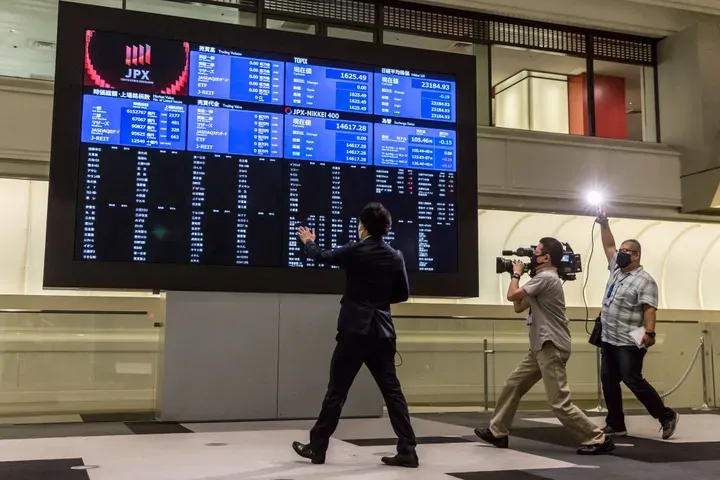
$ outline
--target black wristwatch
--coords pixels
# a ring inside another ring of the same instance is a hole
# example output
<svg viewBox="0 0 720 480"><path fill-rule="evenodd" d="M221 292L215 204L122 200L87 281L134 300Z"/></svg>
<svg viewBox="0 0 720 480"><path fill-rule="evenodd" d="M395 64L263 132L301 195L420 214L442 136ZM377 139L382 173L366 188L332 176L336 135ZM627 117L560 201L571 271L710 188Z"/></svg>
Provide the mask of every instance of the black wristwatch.
<svg viewBox="0 0 720 480"><path fill-rule="evenodd" d="M512 278L517 279L519 280L521 277L521 275L516 273L513 273Z"/></svg>
<svg viewBox="0 0 720 480"><path fill-rule="evenodd" d="M650 332L646 331L645 334L650 337L653 338L657 337L656 336L656 332Z"/></svg>

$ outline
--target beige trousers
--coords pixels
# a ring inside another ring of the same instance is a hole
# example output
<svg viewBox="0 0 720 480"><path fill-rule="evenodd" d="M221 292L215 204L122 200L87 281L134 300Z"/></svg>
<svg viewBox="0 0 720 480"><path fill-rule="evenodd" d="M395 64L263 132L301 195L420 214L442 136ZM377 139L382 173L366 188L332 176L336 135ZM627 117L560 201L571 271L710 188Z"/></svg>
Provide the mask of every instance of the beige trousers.
<svg viewBox="0 0 720 480"><path fill-rule="evenodd" d="M535 353L530 352L512 374L508 378L498 400L494 414L490 424L490 430L495 437L507 437L521 398L542 378L549 403L553 413L573 434L584 445L596 444L605 442L605 437L600 428L593 424L583 412L572 402L566 374L566 365L571 353L558 350L552 342L546 342L540 351Z"/></svg>

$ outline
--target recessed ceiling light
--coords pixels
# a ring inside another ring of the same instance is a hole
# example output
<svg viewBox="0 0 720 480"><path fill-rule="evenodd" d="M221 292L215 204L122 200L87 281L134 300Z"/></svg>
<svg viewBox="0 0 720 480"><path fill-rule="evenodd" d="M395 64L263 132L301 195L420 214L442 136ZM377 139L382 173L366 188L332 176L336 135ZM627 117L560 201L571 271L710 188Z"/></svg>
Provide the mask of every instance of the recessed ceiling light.
<svg viewBox="0 0 720 480"><path fill-rule="evenodd" d="M12 33L16 33L16 30L14 29L10 29L9 32Z"/></svg>

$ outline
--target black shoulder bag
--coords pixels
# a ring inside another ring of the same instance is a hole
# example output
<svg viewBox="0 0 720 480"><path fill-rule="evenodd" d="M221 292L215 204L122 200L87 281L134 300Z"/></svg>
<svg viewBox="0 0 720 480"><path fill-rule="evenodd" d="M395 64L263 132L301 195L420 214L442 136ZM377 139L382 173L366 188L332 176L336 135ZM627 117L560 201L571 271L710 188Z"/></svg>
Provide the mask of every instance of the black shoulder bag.
<svg viewBox="0 0 720 480"><path fill-rule="evenodd" d="M599 348L602 346L602 329L601 316L598 316L595 320L594 326L589 338L589 343Z"/></svg>

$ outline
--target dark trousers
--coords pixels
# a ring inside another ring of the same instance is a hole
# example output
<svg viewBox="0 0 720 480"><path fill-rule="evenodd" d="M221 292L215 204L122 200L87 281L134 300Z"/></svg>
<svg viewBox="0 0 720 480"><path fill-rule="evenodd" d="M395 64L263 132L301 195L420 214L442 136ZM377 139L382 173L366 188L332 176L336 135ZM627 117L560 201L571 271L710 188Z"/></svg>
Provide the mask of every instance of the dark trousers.
<svg viewBox="0 0 720 480"><path fill-rule="evenodd" d="M642 374L643 360L648 350L631 346L616 346L603 342L601 350L602 355L601 378L608 414L606 418L606 424L610 427L617 430L626 430L620 382L622 381L645 407L651 416L662 423L674 417L674 411L666 407L655 389L644 378Z"/></svg>
<svg viewBox="0 0 720 480"><path fill-rule="evenodd" d="M336 429L351 385L363 364L367 366L382 393L394 431L398 438L397 453L412 453L416 446L415 435L411 425L407 403L397 376L394 362L396 350L394 339L379 338L374 336L350 335L339 334L330 367L330 378L328 387L317 422L310 432L310 446L316 452L326 452L330 438Z"/></svg>

